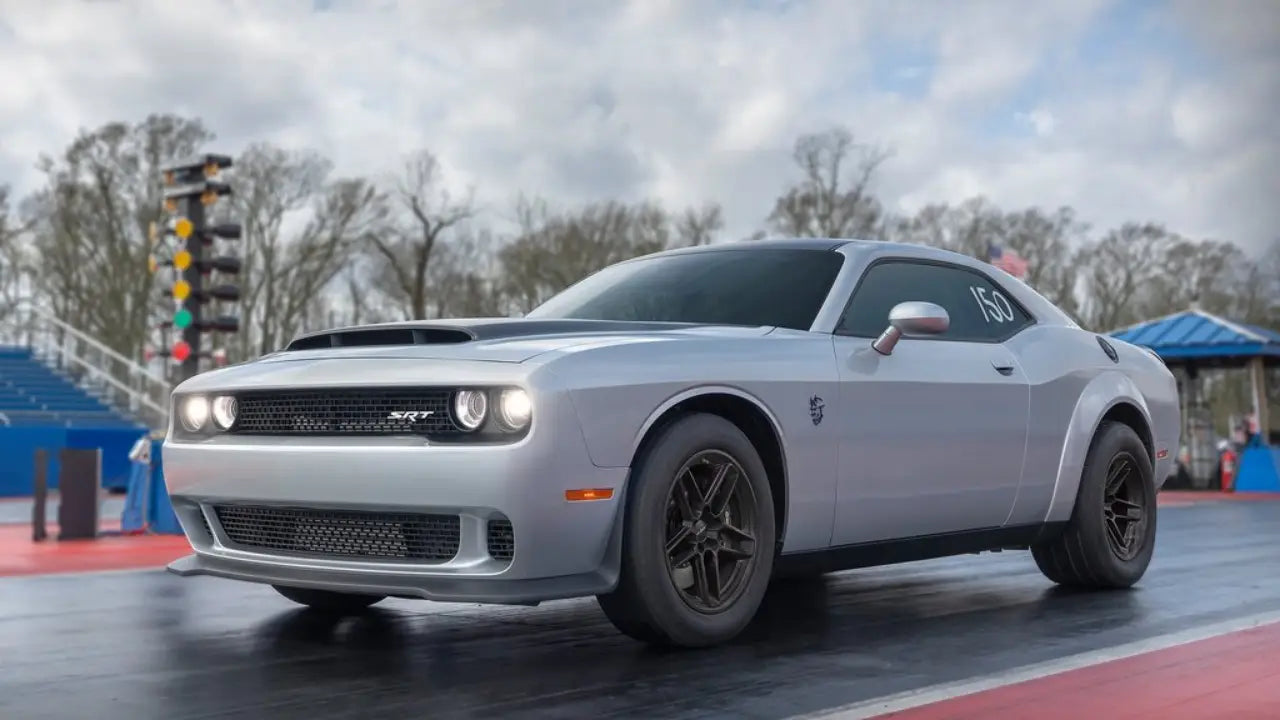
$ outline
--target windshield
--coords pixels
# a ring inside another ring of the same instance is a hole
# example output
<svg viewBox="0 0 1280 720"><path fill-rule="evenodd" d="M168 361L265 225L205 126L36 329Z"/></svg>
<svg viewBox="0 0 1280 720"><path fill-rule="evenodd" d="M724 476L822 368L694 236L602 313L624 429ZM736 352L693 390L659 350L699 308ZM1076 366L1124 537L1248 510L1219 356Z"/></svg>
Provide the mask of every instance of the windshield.
<svg viewBox="0 0 1280 720"><path fill-rule="evenodd" d="M808 331L843 263L843 255L826 250L745 248L740 250L719 250L643 258L607 267L556 295L526 316L532 318L561 318L718 324L752 326L775 326Z"/></svg>

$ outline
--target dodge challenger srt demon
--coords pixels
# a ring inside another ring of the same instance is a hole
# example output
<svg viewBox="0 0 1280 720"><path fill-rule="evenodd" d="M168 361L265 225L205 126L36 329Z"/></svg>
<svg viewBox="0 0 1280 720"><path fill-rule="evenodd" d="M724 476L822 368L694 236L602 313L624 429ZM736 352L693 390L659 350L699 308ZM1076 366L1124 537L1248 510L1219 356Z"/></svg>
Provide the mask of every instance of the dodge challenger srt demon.
<svg viewBox="0 0 1280 720"><path fill-rule="evenodd" d="M400 322L333 329L299 336L281 350L245 363L199 374L176 386L163 456L165 482L194 553L172 563L170 571L270 584L286 598L325 612L355 612L387 597L513 604L592 595L618 630L642 642L701 647L733 639L753 617L771 578L994 550L1028 549L1043 574L1054 583L1095 588L1128 587L1140 579L1150 562L1156 529L1156 493L1171 472L1180 432L1178 392L1173 375L1151 351L1087 331L1029 286L985 262L930 247L858 240L776 239L664 251L607 267L559 293L523 317Z"/></svg>

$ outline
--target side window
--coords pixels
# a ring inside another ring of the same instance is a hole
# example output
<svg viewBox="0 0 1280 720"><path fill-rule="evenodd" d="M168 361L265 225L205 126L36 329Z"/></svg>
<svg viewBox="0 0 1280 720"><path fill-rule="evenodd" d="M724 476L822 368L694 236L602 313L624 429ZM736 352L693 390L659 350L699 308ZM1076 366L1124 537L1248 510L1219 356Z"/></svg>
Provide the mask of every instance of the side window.
<svg viewBox="0 0 1280 720"><path fill-rule="evenodd" d="M858 287L837 329L837 333L862 337L876 337L887 327L889 313L898 302L921 301L934 303L946 309L950 317L950 325L947 332L936 337L953 340L998 341L1008 337L1032 322L1031 318L1000 288L981 274L959 267L912 261L890 261L876 264L868 270Z"/></svg>

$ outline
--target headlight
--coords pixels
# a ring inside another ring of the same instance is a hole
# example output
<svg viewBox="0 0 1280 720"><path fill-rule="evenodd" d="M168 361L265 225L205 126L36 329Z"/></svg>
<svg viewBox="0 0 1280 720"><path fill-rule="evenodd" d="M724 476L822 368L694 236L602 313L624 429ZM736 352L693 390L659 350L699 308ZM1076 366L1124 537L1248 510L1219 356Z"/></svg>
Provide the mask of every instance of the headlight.
<svg viewBox="0 0 1280 720"><path fill-rule="evenodd" d="M455 420L464 430L473 431L479 428L484 422L487 412L487 396L483 391L461 390L455 396L453 406Z"/></svg>
<svg viewBox="0 0 1280 720"><path fill-rule="evenodd" d="M502 391L499 401L498 414L499 421L504 428L511 431L518 431L523 429L530 421L532 409L531 401L528 395L524 390L517 388L510 388Z"/></svg>
<svg viewBox="0 0 1280 720"><path fill-rule="evenodd" d="M208 421L210 413L210 406L208 401L203 395L195 395L184 399L180 412L181 421L185 429L191 432L199 432Z"/></svg>
<svg viewBox="0 0 1280 720"><path fill-rule="evenodd" d="M238 406L236 399L232 396L216 396L212 403L212 415L214 422L219 429L226 430L230 428L235 423Z"/></svg>

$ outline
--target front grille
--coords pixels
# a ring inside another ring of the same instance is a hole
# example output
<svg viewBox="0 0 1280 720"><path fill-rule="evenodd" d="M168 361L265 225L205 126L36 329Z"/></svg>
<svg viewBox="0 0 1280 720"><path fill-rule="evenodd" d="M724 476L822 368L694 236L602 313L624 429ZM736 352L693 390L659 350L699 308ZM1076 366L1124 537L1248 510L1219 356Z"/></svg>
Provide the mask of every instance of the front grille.
<svg viewBox="0 0 1280 720"><path fill-rule="evenodd" d="M515 541L511 521L502 518L488 521L487 542L487 548L490 555L495 559L501 561L509 561L514 557Z"/></svg>
<svg viewBox="0 0 1280 720"><path fill-rule="evenodd" d="M458 552L460 540L460 518L456 515L395 513L225 505L213 508L224 533L235 544L249 548L342 557L419 561L439 563L452 559Z"/></svg>
<svg viewBox="0 0 1280 720"><path fill-rule="evenodd" d="M249 391L237 395L237 418L230 432L247 435L396 435L401 434L444 435L457 433L458 429L451 420L449 409L450 390L435 388L372 388L368 389L337 389ZM406 418L407 413L420 413L415 417Z"/></svg>

